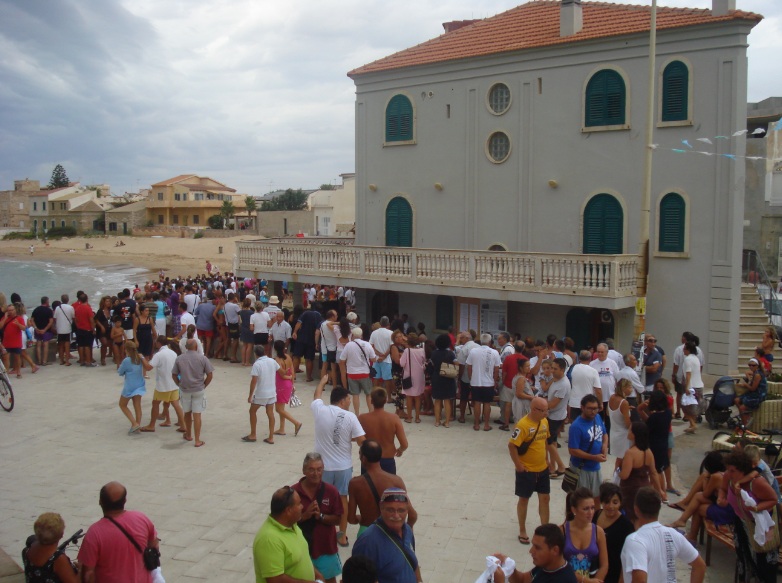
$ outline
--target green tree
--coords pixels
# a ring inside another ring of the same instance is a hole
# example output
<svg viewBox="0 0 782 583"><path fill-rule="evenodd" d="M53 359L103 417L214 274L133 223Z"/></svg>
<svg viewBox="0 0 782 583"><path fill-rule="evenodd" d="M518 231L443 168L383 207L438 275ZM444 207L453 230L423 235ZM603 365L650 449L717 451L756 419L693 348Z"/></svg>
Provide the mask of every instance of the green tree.
<svg viewBox="0 0 782 583"><path fill-rule="evenodd" d="M225 219L231 219L235 214L235 208L233 202L229 200L224 200L220 209L220 216Z"/></svg>
<svg viewBox="0 0 782 583"><path fill-rule="evenodd" d="M336 190L336 186L332 184L328 183L326 183L321 185L320 186L320 190Z"/></svg>
<svg viewBox="0 0 782 583"><path fill-rule="evenodd" d="M308 194L299 189L295 191L289 188L283 194L272 200L263 202L260 208L261 211L273 211L286 210L293 211L306 209L307 205Z"/></svg>
<svg viewBox="0 0 782 583"><path fill-rule="evenodd" d="M221 215L212 215L207 220L208 224L211 229L223 229L223 219Z"/></svg>
<svg viewBox="0 0 782 583"><path fill-rule="evenodd" d="M250 196L246 196L248 197L245 197L245 203L247 212L251 214L257 211L257 205L254 197Z"/></svg>
<svg viewBox="0 0 782 583"><path fill-rule="evenodd" d="M57 164L53 170L50 181L48 187L50 189L65 187L69 186L70 182L64 168L61 164Z"/></svg>

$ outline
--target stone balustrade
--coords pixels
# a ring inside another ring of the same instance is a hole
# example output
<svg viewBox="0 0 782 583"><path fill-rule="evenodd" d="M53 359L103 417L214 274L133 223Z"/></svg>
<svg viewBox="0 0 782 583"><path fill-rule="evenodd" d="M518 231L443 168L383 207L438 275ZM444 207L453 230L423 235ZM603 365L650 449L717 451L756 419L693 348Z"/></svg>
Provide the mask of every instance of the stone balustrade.
<svg viewBox="0 0 782 583"><path fill-rule="evenodd" d="M373 281L429 284L488 289L616 298L635 296L636 290L637 255L596 255L528 253L358 246L349 244L353 239L288 238L236 242L237 268L240 272L268 274L295 275L309 279L323 277L356 279Z"/></svg>

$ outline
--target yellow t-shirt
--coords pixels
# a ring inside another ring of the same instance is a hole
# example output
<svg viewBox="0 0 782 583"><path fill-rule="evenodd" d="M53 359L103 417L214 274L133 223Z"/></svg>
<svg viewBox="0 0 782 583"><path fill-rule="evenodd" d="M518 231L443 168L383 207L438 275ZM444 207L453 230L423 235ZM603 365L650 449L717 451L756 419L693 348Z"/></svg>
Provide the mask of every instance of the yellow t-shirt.
<svg viewBox="0 0 782 583"><path fill-rule="evenodd" d="M546 458L546 440L549 436L549 428L547 419L542 419L538 428L538 423L529 418L529 416L524 416L516 425L511 435L510 442L518 447L524 442L533 439L532 443L525 454L521 456L521 460L529 471L536 472L542 472L548 468L548 464Z"/></svg>

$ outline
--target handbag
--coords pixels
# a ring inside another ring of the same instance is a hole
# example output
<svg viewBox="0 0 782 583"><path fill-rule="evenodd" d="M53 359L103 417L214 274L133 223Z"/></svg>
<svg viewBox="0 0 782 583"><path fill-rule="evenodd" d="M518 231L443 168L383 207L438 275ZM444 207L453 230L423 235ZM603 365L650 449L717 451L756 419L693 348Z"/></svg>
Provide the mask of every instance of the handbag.
<svg viewBox="0 0 782 583"><path fill-rule="evenodd" d="M403 376L402 381L402 386L403 390L408 390L412 388L413 385L412 374L410 370L410 376ZM408 358L407 368L410 369L410 358Z"/></svg>
<svg viewBox="0 0 782 583"><path fill-rule="evenodd" d="M562 490L567 493L572 493L578 486L581 469L585 463L586 459L581 463L581 467L577 468L571 465L565 470L561 486ZM588 446L585 451L589 452L595 439L596 433L596 420L593 425L593 434Z"/></svg>
<svg viewBox="0 0 782 583"><path fill-rule="evenodd" d="M158 549L147 545L142 551L141 547L120 524L108 515L106 518L112 522L128 539L133 545L142 555L145 568L149 571L153 571L161 566L160 557L161 555Z"/></svg>
<svg viewBox="0 0 782 583"><path fill-rule="evenodd" d="M289 401L289 407L294 408L301 406L302 404L300 400L294 392L291 397Z"/></svg>
<svg viewBox="0 0 782 583"><path fill-rule="evenodd" d="M453 379L457 378L459 369L457 365L452 363L442 362L440 366L439 375L444 378Z"/></svg>

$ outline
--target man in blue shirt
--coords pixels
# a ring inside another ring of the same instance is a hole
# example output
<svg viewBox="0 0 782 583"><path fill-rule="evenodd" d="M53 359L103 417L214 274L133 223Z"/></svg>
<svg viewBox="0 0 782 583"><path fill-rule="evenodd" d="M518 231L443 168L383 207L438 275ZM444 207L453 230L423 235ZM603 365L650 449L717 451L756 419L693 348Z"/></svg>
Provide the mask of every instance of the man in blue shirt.
<svg viewBox="0 0 782 583"><path fill-rule="evenodd" d="M592 492L596 508L600 508L599 491L602 480L600 463L607 461L608 441L608 435L602 420L598 415L599 405L598 398L590 393L581 399L581 416L574 420L570 428L568 442L571 467L580 469L578 487L585 487Z"/></svg>
<svg viewBox="0 0 782 583"><path fill-rule="evenodd" d="M353 547L352 556L366 556L376 565L378 583L421 583L421 577L417 559L414 550L415 542L412 530L407 523L407 517L409 501L406 491L399 488L387 488L380 497L380 516L356 541Z"/></svg>

